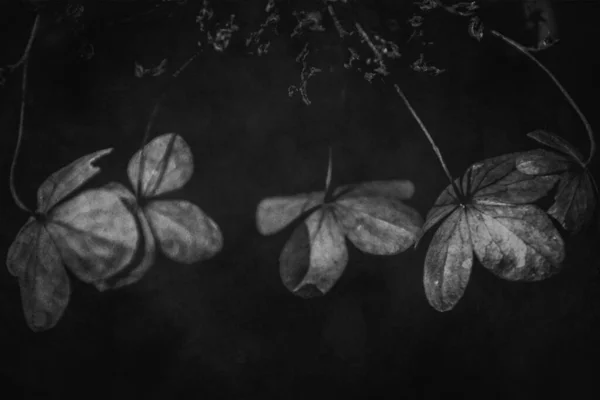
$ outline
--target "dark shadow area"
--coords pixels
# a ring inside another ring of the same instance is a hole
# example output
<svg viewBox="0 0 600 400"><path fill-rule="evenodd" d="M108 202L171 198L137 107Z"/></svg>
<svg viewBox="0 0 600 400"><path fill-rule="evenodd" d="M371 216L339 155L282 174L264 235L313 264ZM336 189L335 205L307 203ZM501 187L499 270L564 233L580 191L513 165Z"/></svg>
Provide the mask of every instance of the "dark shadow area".
<svg viewBox="0 0 600 400"><path fill-rule="evenodd" d="M64 398L225 399L387 398L436 399L445 397L506 399L594 397L600 352L600 289L597 215L591 227L568 239L564 271L544 282L524 284L500 280L476 262L464 297L452 311L438 314L428 303L423 290L423 264L431 234L417 248L389 258L363 254L349 243L349 263L343 276L326 296L310 300L294 297L280 282L278 258L292 230L263 238L257 231L254 220L257 203L265 197L323 190L329 144L332 148L334 184L391 179L409 179L417 186L414 198L407 202L424 216L448 182L429 144L392 86L398 83L431 132L455 177L483 158L538 147L525 134L543 128L562 136L587 154L589 143L579 118L545 74L528 59L489 34L480 43L467 35L467 20L439 12L423 28L434 44L422 50L407 49L388 79L366 82L362 73L342 67L349 54L331 25L322 36L288 37L296 21L292 2L281 2L281 36L274 36L267 55L248 55L243 40L265 20L262 1L223 1L214 6L216 18L223 22L234 12L241 28L223 53L208 48L172 83L169 76L135 78L134 62L154 66L167 57L171 74L195 52L201 34L195 20L201 2L156 7L132 2L84 2L85 31L77 32L47 15L32 50L24 138L15 177L17 191L28 206L34 208L37 188L49 174L85 154L110 146L116 149L99 163L103 172L89 184L95 187L111 181L127 183L126 164L140 145L155 100L167 89L150 135L178 132L192 148L195 167L193 178L172 196L193 202L218 223L224 235L224 249L215 257L202 263L180 266L161 255L141 282L117 291L102 292L73 278L70 305L55 329L33 334L25 324L17 280L0 267L0 375L26 399ZM560 43L535 56L557 76L596 128L600 127L596 100L600 6L592 2L554 1L561 32ZM4 261L9 247L26 218L12 202L8 185L9 169L17 134L21 78L15 72L0 89L0 160L1 257ZM0 10L0 65L19 59L35 15L28 6L22 4ZM356 6L364 25L398 34L390 16L404 26L411 6L374 2L379 6ZM485 24L522 40L518 10L489 1L481 15ZM302 64L294 61L308 39L311 44L311 62L324 70L308 80L309 107L298 94L288 97L288 86L299 85ZM445 73L436 76L411 70L408 65L421 52ZM92 43L95 54L88 60L81 57L80 49ZM589 166L597 177L597 160Z"/></svg>

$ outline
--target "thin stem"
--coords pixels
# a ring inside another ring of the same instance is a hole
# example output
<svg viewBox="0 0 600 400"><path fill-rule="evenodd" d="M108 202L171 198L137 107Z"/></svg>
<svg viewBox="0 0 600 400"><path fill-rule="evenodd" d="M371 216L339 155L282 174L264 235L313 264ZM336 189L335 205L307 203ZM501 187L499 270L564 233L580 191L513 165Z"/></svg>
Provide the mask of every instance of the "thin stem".
<svg viewBox="0 0 600 400"><path fill-rule="evenodd" d="M26 99L27 81L28 61L32 46L36 36L39 25L40 15L37 14L25 49L20 59L14 64L8 66L10 73L23 64L23 72L21 90L21 103L17 139L10 169L9 184L11 195L16 205L22 210L28 213L32 214L32 211L22 202L17 193L14 182L14 177L17 161L21 146L24 128L24 116Z"/></svg>
<svg viewBox="0 0 600 400"><path fill-rule="evenodd" d="M29 56L33 42L35 38L39 24L40 16L41 15L37 14L32 28L28 42L21 58L14 64L8 66L11 72L20 66L25 63Z"/></svg>
<svg viewBox="0 0 600 400"><path fill-rule="evenodd" d="M588 157L584 164L586 166L590 163L596 151L596 145L592 129L588 121L585 116L574 101L555 76L523 46L513 40L494 30L490 30L492 34L500 38L520 51L524 54L540 67L552 80L576 112L584 125L590 142L590 152Z"/></svg>
<svg viewBox="0 0 600 400"><path fill-rule="evenodd" d="M144 148L148 141L150 133L151 128L160 107L160 104L172 82L171 80L168 86L164 89L155 103L146 126L145 132L142 140L141 147L141 152L136 191L136 195L139 196L141 193L142 178L142 174L144 170L145 162L145 155ZM196 52L179 68L172 74L172 78L175 79L179 76L200 53L201 52Z"/></svg>
<svg viewBox="0 0 600 400"><path fill-rule="evenodd" d="M394 86L399 95L403 100L411 113L418 123L421 129L431 144L434 151L440 162L442 167L450 182L454 186L455 186L454 180L451 175L444 161L441 153L439 149L435 143L432 137L423 123L398 85L394 83ZM457 187L454 187L455 191L458 196L460 193Z"/></svg>
<svg viewBox="0 0 600 400"><path fill-rule="evenodd" d="M330 188L332 176L332 149L330 144L328 151L328 166L326 180L325 187L325 191L328 192Z"/></svg>
<svg viewBox="0 0 600 400"><path fill-rule="evenodd" d="M20 199L16 191L14 183L14 176L16 164L22 140L24 127L24 117L27 82L28 60L26 56L23 65L23 72L21 92L21 104L17 140L11 165L10 172L9 183L11 194L16 205L22 210L31 214L32 212Z"/></svg>

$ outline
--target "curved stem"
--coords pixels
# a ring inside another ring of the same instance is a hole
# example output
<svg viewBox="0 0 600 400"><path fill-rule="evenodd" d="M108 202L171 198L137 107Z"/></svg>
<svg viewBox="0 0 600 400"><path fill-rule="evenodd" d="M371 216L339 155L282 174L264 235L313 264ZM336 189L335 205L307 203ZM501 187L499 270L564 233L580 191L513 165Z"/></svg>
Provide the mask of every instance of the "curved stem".
<svg viewBox="0 0 600 400"><path fill-rule="evenodd" d="M28 57L26 57L23 64L23 72L21 92L21 102L19 122L18 130L18 134L13 157L11 164L10 171L9 183L11 194L16 205L22 210L31 214L32 212L20 199L16 191L14 183L14 176L17 158L19 153L23 135L24 117L27 82Z"/></svg>
<svg viewBox="0 0 600 400"><path fill-rule="evenodd" d="M23 72L21 90L21 98L19 122L17 139L10 169L9 184L11 195L16 205L22 210L28 213L32 214L32 211L22 202L17 193L14 183L14 177L16 165L22 141L24 126L24 118L27 82L28 61L32 46L36 36L39 25L40 15L37 14L25 49L20 59L14 64L8 66L10 73L23 64Z"/></svg>
<svg viewBox="0 0 600 400"><path fill-rule="evenodd" d="M576 112L584 125L590 142L590 149L589 156L583 165L587 166L595 154L596 150L596 145L592 129L588 121L573 99L560 83L557 78L523 46L513 40L494 30L490 30L492 34L500 38L520 51L524 54L540 67L552 80Z"/></svg>
<svg viewBox="0 0 600 400"><path fill-rule="evenodd" d="M29 37L28 42L21 58L14 64L8 66L11 72L20 66L25 63L29 56L33 42L35 38L39 24L40 16L41 15L37 14Z"/></svg>
<svg viewBox="0 0 600 400"><path fill-rule="evenodd" d="M411 113L418 123L421 129L429 141L444 171L455 191L457 195L460 195L461 193L455 183L445 163L441 153L427 129L424 124L419 117L402 91L396 83L394 86L399 95L403 100Z"/></svg>

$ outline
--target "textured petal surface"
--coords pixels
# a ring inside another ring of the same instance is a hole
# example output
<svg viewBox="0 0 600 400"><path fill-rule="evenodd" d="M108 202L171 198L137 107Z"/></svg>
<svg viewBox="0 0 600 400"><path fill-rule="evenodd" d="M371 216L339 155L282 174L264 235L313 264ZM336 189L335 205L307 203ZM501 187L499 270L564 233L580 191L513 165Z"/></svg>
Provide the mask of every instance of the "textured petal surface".
<svg viewBox="0 0 600 400"><path fill-rule="evenodd" d="M28 326L35 332L49 329L55 326L62 316L67 306L70 295L70 286L69 279L64 268L58 251L48 232L41 226L37 224L28 224L27 229L19 233L22 237L18 237L9 252L9 271L15 272L19 280L24 315Z"/></svg>
<svg viewBox="0 0 600 400"><path fill-rule="evenodd" d="M570 156L581 165L585 164L584 163L584 159L580 152L571 144L559 136L552 133L541 130L536 130L527 134L527 136L540 143L543 144Z"/></svg>
<svg viewBox="0 0 600 400"><path fill-rule="evenodd" d="M135 153L128 164L128 176L137 193L139 182L141 189L141 196L146 197L151 197L172 191L181 188L192 177L194 166L192 152L182 137L174 133L169 133L157 137L142 148L144 153L142 170L140 175L140 164L142 160L142 150Z"/></svg>
<svg viewBox="0 0 600 400"><path fill-rule="evenodd" d="M474 250L482 265L498 276L507 280L530 281L538 281L555 274L564 258L564 244L560 235L553 226L548 216L540 209L532 205L522 205L510 206L478 203L468 208L468 218Z"/></svg>
<svg viewBox="0 0 600 400"><path fill-rule="evenodd" d="M484 160L472 165L463 176L463 187L468 189L464 192L479 200L485 200L500 201L505 203L518 204L530 203L539 199L548 193L556 183L557 177L553 175L545 176L533 176L522 173L516 167L516 161L521 153L514 153Z"/></svg>
<svg viewBox="0 0 600 400"><path fill-rule="evenodd" d="M342 274L348 262L348 255L344 237L330 210L326 208L317 210L308 217L306 221L298 226L284 247L280 259L280 272L282 280L285 286L296 295L307 298L326 294L335 284Z"/></svg>
<svg viewBox="0 0 600 400"><path fill-rule="evenodd" d="M92 282L104 279L117 273L130 263L138 245L139 235L134 217L114 191L105 189L88 190L58 207L51 215L47 227L61 254L64 262L78 278L85 282Z"/></svg>
<svg viewBox="0 0 600 400"><path fill-rule="evenodd" d="M11 275L19 278L23 277L28 263L22 262L28 258L35 243L37 242L40 230L43 227L32 217L30 217L26 224L21 228L10 247L7 256L7 266L8 270Z"/></svg>
<svg viewBox="0 0 600 400"><path fill-rule="evenodd" d="M375 181L349 185L343 185L337 188L334 192L334 196L340 195L345 198L352 197L371 197L375 196L380 197L393 198L401 200L406 200L411 198L415 191L414 185L411 181L405 180L390 180L388 181Z"/></svg>
<svg viewBox="0 0 600 400"><path fill-rule="evenodd" d="M579 173L567 171L560 176L560 181L554 203L547 212L553 217L568 231L574 234L579 232L585 225L591 221L596 205L596 199L593 179L587 170Z"/></svg>
<svg viewBox="0 0 600 400"><path fill-rule="evenodd" d="M314 193L301 194L294 196L270 197L262 200L257 207L256 218L257 229L261 234L266 235L274 234L282 230L303 213L318 205L322 204L324 197L323 192L312 192Z"/></svg>
<svg viewBox="0 0 600 400"><path fill-rule="evenodd" d="M42 213L46 213L56 204L98 173L100 169L92 164L96 161L111 152L113 148L107 148L82 157L65 167L54 173L43 182L37 193L38 211Z"/></svg>
<svg viewBox="0 0 600 400"><path fill-rule="evenodd" d="M223 238L220 230L216 223L197 206L189 202L181 200L166 200L164 201L152 201L145 207L145 213L162 251L172 260L188 264L196 262L210 258L220 251L223 245Z"/></svg>
<svg viewBox="0 0 600 400"><path fill-rule="evenodd" d="M516 159L516 167L521 172L530 175L539 175L554 174L562 172L572 167L573 163L569 161L566 157L560 154L554 152L538 149L523 153Z"/></svg>
<svg viewBox="0 0 600 400"><path fill-rule="evenodd" d="M430 211L428 213L424 224L421 230L420 234L415 243L415 247L417 245L421 238L426 232L450 214L458 207L460 202L452 185L448 185L444 191L439 195ZM454 180L457 185L460 183L459 180Z"/></svg>
<svg viewBox="0 0 600 400"><path fill-rule="evenodd" d="M555 197L555 201L548 211L566 230L573 234L578 233L592 218L596 204L596 195L595 184L588 169L576 163L583 164L582 160L573 160L574 156L568 157L541 149L529 152L520 157L517 163L517 168L524 173L536 176L548 174L554 174L559 182Z"/></svg>
<svg viewBox="0 0 600 400"><path fill-rule="evenodd" d="M424 287L427 298L432 307L439 311L447 311L452 309L462 297L468 284L473 262L473 251L467 221L464 210L458 208L442 223L434 235L426 255L424 273Z"/></svg>
<svg viewBox="0 0 600 400"><path fill-rule="evenodd" d="M136 283L143 278L154 263L156 255L156 245L154 237L148 222L142 210L138 210L136 216L139 224L138 228L142 233L144 244L144 248L137 250L142 252L140 261L112 276L106 279L94 282L94 284L99 291L103 291L111 289L116 289Z"/></svg>
<svg viewBox="0 0 600 400"><path fill-rule="evenodd" d="M418 212L400 201L391 198L377 197L344 197L335 203L335 214L343 231L358 249L364 252L380 255L396 254L413 245L420 231L423 221Z"/></svg>

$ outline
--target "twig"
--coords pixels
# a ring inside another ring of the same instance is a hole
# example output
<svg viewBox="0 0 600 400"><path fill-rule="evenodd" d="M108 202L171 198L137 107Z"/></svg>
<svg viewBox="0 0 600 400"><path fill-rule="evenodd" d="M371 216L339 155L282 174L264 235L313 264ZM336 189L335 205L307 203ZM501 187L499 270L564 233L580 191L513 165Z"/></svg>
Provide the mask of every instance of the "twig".
<svg viewBox="0 0 600 400"><path fill-rule="evenodd" d="M523 46L513 40L494 30L490 30L492 34L500 38L520 51L524 54L540 67L552 80L576 112L584 125L590 142L590 150L589 155L583 166L586 166L591 162L596 150L596 145L592 129L588 121L585 116L574 101L555 76Z"/></svg>
<svg viewBox="0 0 600 400"><path fill-rule="evenodd" d="M342 38L346 35L350 35L343 27L338 19L334 9L332 5L328 3L327 7L328 11L334 22L335 27L339 34L340 38Z"/></svg>

